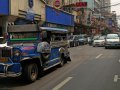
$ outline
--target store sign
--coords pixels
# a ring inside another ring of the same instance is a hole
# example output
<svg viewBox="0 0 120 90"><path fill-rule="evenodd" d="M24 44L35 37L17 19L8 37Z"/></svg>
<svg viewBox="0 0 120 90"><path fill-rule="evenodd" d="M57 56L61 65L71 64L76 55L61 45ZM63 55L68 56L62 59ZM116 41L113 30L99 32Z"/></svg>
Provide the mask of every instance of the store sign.
<svg viewBox="0 0 120 90"><path fill-rule="evenodd" d="M87 2L77 2L72 4L71 5L71 6L76 7L82 7L80 8L84 7L87 7Z"/></svg>
<svg viewBox="0 0 120 90"><path fill-rule="evenodd" d="M55 8L60 8L61 6L61 1L59 0L54 0L53 5Z"/></svg>

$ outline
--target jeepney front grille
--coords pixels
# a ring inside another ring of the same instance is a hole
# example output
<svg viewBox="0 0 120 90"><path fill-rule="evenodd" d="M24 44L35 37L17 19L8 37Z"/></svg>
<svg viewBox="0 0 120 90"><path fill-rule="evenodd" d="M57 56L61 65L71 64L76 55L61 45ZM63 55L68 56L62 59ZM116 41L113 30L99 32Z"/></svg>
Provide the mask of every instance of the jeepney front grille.
<svg viewBox="0 0 120 90"><path fill-rule="evenodd" d="M1 57L11 57L12 55L12 48L7 47L3 47L5 48L2 48L1 53Z"/></svg>

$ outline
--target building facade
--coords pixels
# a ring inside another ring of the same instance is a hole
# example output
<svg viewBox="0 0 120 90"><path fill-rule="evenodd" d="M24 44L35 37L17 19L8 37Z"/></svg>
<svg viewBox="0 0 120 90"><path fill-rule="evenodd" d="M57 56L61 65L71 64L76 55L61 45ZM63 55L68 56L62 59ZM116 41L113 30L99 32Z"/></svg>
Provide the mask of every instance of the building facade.
<svg viewBox="0 0 120 90"><path fill-rule="evenodd" d="M44 22L45 20L45 2L42 0L10 0L9 4L10 6L9 5L10 9L8 21L10 22L14 22L16 24L22 24L27 23L25 24L30 23L36 21L39 23Z"/></svg>
<svg viewBox="0 0 120 90"><path fill-rule="evenodd" d="M74 15L71 15L73 14L68 12L64 10L63 11L63 6L64 0L45 0L46 4L47 4L46 7L46 21L45 26L50 27L64 28L68 30L70 34L72 34L74 30Z"/></svg>
<svg viewBox="0 0 120 90"><path fill-rule="evenodd" d="M0 37L4 36L4 33L8 32L7 31L7 27L8 25L21 24L28 24L36 22L40 24L44 24L42 23L45 22L45 2L42 0L0 0Z"/></svg>
<svg viewBox="0 0 120 90"><path fill-rule="evenodd" d="M58 28L67 29L68 30L70 34L74 31L74 15L71 14L63 11L64 10L59 10L55 8L50 6L46 6L46 21L45 26L49 27L53 27Z"/></svg>

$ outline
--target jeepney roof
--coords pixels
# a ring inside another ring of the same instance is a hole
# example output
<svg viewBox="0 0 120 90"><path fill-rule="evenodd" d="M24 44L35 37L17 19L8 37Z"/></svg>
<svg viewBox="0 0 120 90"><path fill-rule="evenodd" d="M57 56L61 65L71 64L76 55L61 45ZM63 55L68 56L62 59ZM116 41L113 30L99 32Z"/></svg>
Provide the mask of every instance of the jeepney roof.
<svg viewBox="0 0 120 90"><path fill-rule="evenodd" d="M18 25L8 26L8 32L37 32L45 30L46 31L50 31L58 33L66 33L69 31L66 29L57 28L49 27L37 27L37 25L35 24L28 24L26 25Z"/></svg>
<svg viewBox="0 0 120 90"><path fill-rule="evenodd" d="M8 30L7 28L8 32L33 32L38 31L37 26L34 24L27 24L25 25L16 25L8 26Z"/></svg>
<svg viewBox="0 0 120 90"><path fill-rule="evenodd" d="M66 29L57 28L47 27L40 27L40 30L43 30L56 32L60 32L63 33L61 32L66 33L69 31Z"/></svg>

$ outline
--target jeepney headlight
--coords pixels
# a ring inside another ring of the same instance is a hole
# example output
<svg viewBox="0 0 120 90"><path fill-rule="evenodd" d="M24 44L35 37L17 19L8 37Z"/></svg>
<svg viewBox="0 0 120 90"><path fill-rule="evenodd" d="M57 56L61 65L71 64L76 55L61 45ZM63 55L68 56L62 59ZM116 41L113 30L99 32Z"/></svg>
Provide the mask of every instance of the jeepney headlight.
<svg viewBox="0 0 120 90"><path fill-rule="evenodd" d="M17 57L21 55L19 54L21 54L19 50L16 50L13 52L15 57L16 55Z"/></svg>

